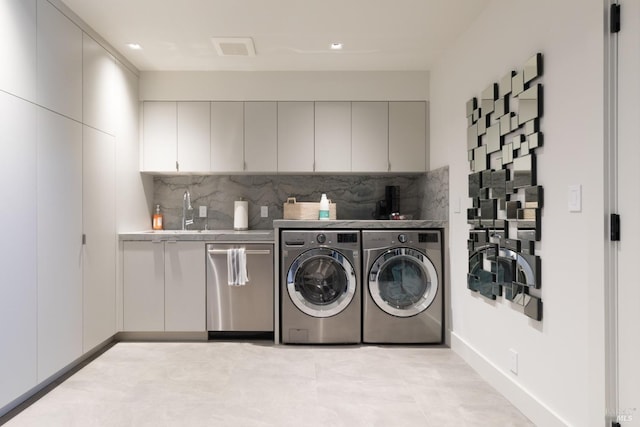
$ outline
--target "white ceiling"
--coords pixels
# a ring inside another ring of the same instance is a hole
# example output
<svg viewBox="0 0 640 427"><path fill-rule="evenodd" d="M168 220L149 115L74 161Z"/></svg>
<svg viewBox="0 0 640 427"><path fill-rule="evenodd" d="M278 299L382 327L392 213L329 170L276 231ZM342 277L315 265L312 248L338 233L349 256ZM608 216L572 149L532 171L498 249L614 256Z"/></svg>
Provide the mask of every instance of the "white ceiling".
<svg viewBox="0 0 640 427"><path fill-rule="evenodd" d="M437 58L478 16L490 0L61 0L140 70L424 70L429 70ZM256 57L219 57L211 41L211 37L252 37L256 51ZM343 51L329 50L330 42L343 42ZM134 41L143 47L138 51L130 50L126 45Z"/></svg>

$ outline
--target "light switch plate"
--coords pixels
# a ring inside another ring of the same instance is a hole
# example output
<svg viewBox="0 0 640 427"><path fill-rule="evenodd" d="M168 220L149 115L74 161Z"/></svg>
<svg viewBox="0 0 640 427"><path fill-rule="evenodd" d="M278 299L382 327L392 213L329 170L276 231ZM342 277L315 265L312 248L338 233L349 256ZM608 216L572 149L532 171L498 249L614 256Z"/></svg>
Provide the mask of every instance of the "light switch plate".
<svg viewBox="0 0 640 427"><path fill-rule="evenodd" d="M460 213L461 211L461 199L460 197L456 197L454 200L454 207L453 212L456 213Z"/></svg>
<svg viewBox="0 0 640 427"><path fill-rule="evenodd" d="M261 206L261 217L264 218L268 217L268 206Z"/></svg>
<svg viewBox="0 0 640 427"><path fill-rule="evenodd" d="M568 190L568 208L569 212L581 212L581 185L569 185Z"/></svg>
<svg viewBox="0 0 640 427"><path fill-rule="evenodd" d="M202 218L206 218L207 216L207 206L199 206L199 217Z"/></svg>

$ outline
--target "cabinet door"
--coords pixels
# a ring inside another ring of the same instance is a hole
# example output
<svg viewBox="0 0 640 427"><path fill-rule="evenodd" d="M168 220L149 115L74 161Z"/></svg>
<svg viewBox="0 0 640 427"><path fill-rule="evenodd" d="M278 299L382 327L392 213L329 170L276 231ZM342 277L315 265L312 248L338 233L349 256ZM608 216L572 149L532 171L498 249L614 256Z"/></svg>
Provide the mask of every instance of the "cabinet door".
<svg viewBox="0 0 640 427"><path fill-rule="evenodd" d="M426 171L426 102L389 102L389 155L390 171L397 172L422 172Z"/></svg>
<svg viewBox="0 0 640 427"><path fill-rule="evenodd" d="M164 331L164 242L134 241L124 241L123 246L123 277L124 295L123 300L124 310L123 331Z"/></svg>
<svg viewBox="0 0 640 427"><path fill-rule="evenodd" d="M205 319L206 311L205 244L201 242L177 242L167 241L165 245L165 331L205 331L206 327Z"/></svg>
<svg viewBox="0 0 640 427"><path fill-rule="evenodd" d="M37 96L38 104L66 116L78 121L82 121L82 31L71 21L46 0L38 0L37 9Z"/></svg>
<svg viewBox="0 0 640 427"><path fill-rule="evenodd" d="M143 105L143 170L153 172L175 172L177 168L177 102L145 102Z"/></svg>
<svg viewBox="0 0 640 427"><path fill-rule="evenodd" d="M36 174L36 134L37 108L31 103L0 91L0 127L3 133L3 141L12 141L2 145L0 159L0 179L5 184L0 187L0 196L4 202L0 206L0 223L5 224L0 242L0 270L2 274L0 281L0 332L1 348L0 379L0 408L7 404L36 385L37 349L37 271L36 198L37 185Z"/></svg>
<svg viewBox="0 0 640 427"><path fill-rule="evenodd" d="M314 168L314 102L278 102L278 172L313 172Z"/></svg>
<svg viewBox="0 0 640 427"><path fill-rule="evenodd" d="M315 102L315 172L351 172L351 102Z"/></svg>
<svg viewBox="0 0 640 427"><path fill-rule="evenodd" d="M38 380L42 381L79 357L82 353L82 245L82 125L41 107L38 112L37 129L38 152L37 157L37 217L38 327Z"/></svg>
<svg viewBox="0 0 640 427"><path fill-rule="evenodd" d="M116 257L115 196L115 137L84 125L83 130L83 226L86 239L83 254L83 351L87 352L103 342L116 332L116 312L115 285Z"/></svg>
<svg viewBox="0 0 640 427"><path fill-rule="evenodd" d="M177 154L179 170L183 172L210 172L210 102L177 102Z"/></svg>
<svg viewBox="0 0 640 427"><path fill-rule="evenodd" d="M211 171L216 172L240 172L244 170L244 111L242 102L211 102Z"/></svg>
<svg viewBox="0 0 640 427"><path fill-rule="evenodd" d="M83 35L83 123L87 125L113 135L115 131L115 119L116 115L114 110L115 94L115 59L99 44L85 33Z"/></svg>
<svg viewBox="0 0 640 427"><path fill-rule="evenodd" d="M245 147L244 155L245 161L245 171L250 172L277 172L278 151L277 144L277 102L245 102L244 121Z"/></svg>
<svg viewBox="0 0 640 427"><path fill-rule="evenodd" d="M389 102L352 102L352 170L354 172L387 172L389 168L389 149L388 145L389 115Z"/></svg>
<svg viewBox="0 0 640 427"><path fill-rule="evenodd" d="M3 58L4 66L0 67L0 89L32 102L36 102L36 19L36 0L4 0L0 17L0 52L3 52Z"/></svg>

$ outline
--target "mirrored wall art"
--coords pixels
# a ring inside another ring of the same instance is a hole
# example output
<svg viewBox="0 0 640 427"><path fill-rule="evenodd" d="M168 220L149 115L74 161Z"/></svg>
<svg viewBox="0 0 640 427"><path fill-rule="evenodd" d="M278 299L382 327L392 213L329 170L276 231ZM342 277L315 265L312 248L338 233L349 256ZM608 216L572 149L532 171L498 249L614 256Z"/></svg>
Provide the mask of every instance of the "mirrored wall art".
<svg viewBox="0 0 640 427"><path fill-rule="evenodd" d="M467 210L467 222L471 227L467 244L469 253L469 267L466 287L493 301L501 297L532 319L541 320L543 307L540 295L541 260L535 251L541 236L541 222L543 203L543 187L537 184L536 172L537 152L543 145L543 135L541 131L541 119L543 112L543 87L541 82L543 58L541 53L537 53L526 61L521 70L510 72L481 91L479 98L473 97L466 104L468 157L470 168L468 191L472 207Z"/></svg>

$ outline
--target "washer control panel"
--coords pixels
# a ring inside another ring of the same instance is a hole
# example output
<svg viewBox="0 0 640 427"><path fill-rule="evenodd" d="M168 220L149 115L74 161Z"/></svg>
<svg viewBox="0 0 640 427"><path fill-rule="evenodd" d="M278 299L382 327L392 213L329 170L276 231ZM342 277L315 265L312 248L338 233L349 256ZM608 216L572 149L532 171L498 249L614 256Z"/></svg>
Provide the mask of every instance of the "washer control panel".
<svg viewBox="0 0 640 427"><path fill-rule="evenodd" d="M398 237L398 241L403 244L407 242L408 238L406 234L399 234Z"/></svg>
<svg viewBox="0 0 640 427"><path fill-rule="evenodd" d="M316 240L319 244L324 244L326 241L326 235L321 233L317 235Z"/></svg>

